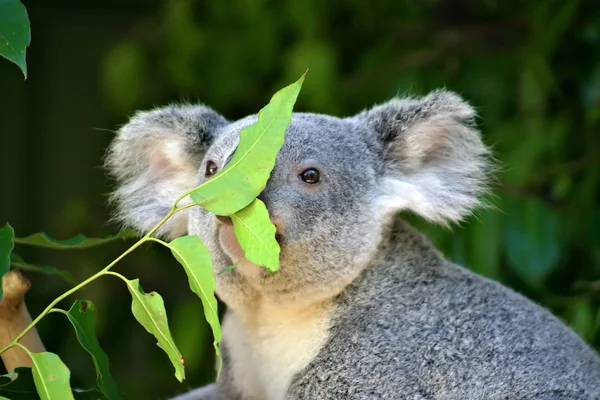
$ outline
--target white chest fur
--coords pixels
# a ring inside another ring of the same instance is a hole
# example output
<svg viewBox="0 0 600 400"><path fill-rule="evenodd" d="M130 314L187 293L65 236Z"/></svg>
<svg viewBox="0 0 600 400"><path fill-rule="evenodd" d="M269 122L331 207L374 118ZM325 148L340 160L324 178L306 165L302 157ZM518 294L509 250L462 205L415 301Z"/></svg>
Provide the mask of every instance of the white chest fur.
<svg viewBox="0 0 600 400"><path fill-rule="evenodd" d="M223 322L223 336L228 348L231 373L235 385L243 395L244 400L283 400L294 375L307 366L318 353L327 338L333 305L321 305L302 310L283 308L279 306L260 304L253 311L239 312L228 312Z"/></svg>

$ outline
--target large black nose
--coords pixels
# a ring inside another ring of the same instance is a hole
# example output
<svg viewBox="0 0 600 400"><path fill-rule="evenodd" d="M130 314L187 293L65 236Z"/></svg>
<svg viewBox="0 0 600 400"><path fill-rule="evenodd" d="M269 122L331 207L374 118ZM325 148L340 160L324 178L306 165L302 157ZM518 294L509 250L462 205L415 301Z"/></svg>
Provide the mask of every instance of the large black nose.
<svg viewBox="0 0 600 400"><path fill-rule="evenodd" d="M228 216L217 216L215 217L219 220L218 221L226 225L232 225L232 221L230 217Z"/></svg>

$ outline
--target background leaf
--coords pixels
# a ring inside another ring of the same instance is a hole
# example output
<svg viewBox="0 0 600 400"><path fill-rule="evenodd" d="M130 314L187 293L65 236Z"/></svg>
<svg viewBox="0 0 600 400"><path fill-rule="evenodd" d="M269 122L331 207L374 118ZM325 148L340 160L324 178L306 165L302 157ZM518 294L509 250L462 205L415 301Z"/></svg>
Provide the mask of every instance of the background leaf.
<svg viewBox="0 0 600 400"><path fill-rule="evenodd" d="M145 293L139 283L139 279L125 280L132 297L132 312L137 321L150 333L158 340L158 346L166 352L175 369L175 376L180 382L185 379L184 362L182 355L176 346L173 340L169 329L167 316L162 297L157 292Z"/></svg>
<svg viewBox="0 0 600 400"><path fill-rule="evenodd" d="M45 233L41 232L30 235L24 238L14 238L14 242L17 244L28 245L56 249L82 249L89 248L105 244L118 239L129 239L137 236L136 232L130 230L126 230L114 235L107 236L103 238L88 238L81 234L75 236L68 239L60 240L54 239L50 237Z"/></svg>
<svg viewBox="0 0 600 400"><path fill-rule="evenodd" d="M219 376L222 362L219 345L222 335L219 319L217 301L214 294L215 286L215 281L210 254L197 235L180 237L172 241L168 245L177 261L183 266L188 278L190 288L201 300L203 306L205 318L211 327L214 339L213 343L219 362L218 374Z"/></svg>
<svg viewBox="0 0 600 400"><path fill-rule="evenodd" d="M14 237L14 232L12 228L9 224L5 224L5 226L0 229L0 301L3 293L2 288L2 277L9 271L10 265L10 255L14 247L13 239Z"/></svg>
<svg viewBox="0 0 600 400"><path fill-rule="evenodd" d="M271 100L258 114L258 119L256 123L241 130L239 143L232 159L223 169L191 193L192 200L208 210L218 215L230 215L248 205L264 188L274 166L277 154L283 144L285 132L291 121L292 110L302 86L305 74L295 82L274 94Z"/></svg>
<svg viewBox="0 0 600 400"><path fill-rule="evenodd" d="M77 300L73 304L67 313L67 317L72 324L75 330L77 338L83 348L91 355L96 369L97 381L98 386L102 392L109 400L122 398L115 382L110 373L108 357L101 347L96 337L96 310L94 305L91 301Z"/></svg>
<svg viewBox="0 0 600 400"><path fill-rule="evenodd" d="M539 285L542 279L547 276L556 265L559 255L559 249L558 222L555 213L547 206L541 202L533 199L509 199L505 202L506 218L505 232L506 252L510 265L515 273L532 285Z"/></svg>
<svg viewBox="0 0 600 400"><path fill-rule="evenodd" d="M18 0L0 0L0 55L13 62L19 66L26 78L27 77L26 54L26 49L29 45L31 40L30 27L27 11L24 5Z"/></svg>
<svg viewBox="0 0 600 400"><path fill-rule="evenodd" d="M57 275L61 277L68 282L74 285L78 283L77 281L70 271L62 270L52 266L38 265L33 264L29 263L24 260L19 256L13 252L10 256L10 264L14 267L19 269L31 271L41 273L47 275Z"/></svg>
<svg viewBox="0 0 600 400"><path fill-rule="evenodd" d="M25 367L16 367L13 373L0 376L0 395L13 400L29 400L33 398L37 398L37 392L34 381L31 368ZM17 378L12 380L16 373Z"/></svg>
<svg viewBox="0 0 600 400"><path fill-rule="evenodd" d="M279 258L280 248L278 243L275 238L276 228L270 221L267 209L263 202L256 198L254 201L244 208L231 216L236 237L240 245L244 251L244 257L256 264L263 266L269 271L274 272L279 269Z"/></svg>
<svg viewBox="0 0 600 400"><path fill-rule="evenodd" d="M42 400L65 400L74 399L70 386L70 371L56 354L48 352L41 352L39 353L31 353L33 378L38 394Z"/></svg>

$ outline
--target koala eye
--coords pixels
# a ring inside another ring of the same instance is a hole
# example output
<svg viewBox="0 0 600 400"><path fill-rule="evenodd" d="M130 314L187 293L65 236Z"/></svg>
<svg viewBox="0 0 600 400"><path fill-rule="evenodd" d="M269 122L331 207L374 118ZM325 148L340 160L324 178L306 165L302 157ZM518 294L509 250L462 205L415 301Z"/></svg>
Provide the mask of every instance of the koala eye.
<svg viewBox="0 0 600 400"><path fill-rule="evenodd" d="M217 164L216 163L212 161L208 161L206 164L205 176L208 177L213 175L217 172L218 168Z"/></svg>
<svg viewBox="0 0 600 400"><path fill-rule="evenodd" d="M320 174L318 170L311 168L304 170L299 176L300 179L305 182L311 184L315 184L319 182L320 180Z"/></svg>

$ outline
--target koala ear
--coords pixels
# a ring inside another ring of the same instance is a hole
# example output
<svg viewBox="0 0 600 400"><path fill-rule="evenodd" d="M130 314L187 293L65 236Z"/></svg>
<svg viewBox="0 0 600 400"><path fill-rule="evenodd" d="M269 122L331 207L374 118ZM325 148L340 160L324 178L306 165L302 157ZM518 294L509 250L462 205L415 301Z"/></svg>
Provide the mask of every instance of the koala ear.
<svg viewBox="0 0 600 400"><path fill-rule="evenodd" d="M174 105L149 111L138 112L118 132L108 150L105 161L105 166L117 182L117 187L111 198L117 209L115 218L125 225L145 234L166 215L177 198L182 194L196 185L198 177L198 170L206 151L215 139L218 128L229 123L226 119L209 108L202 106ZM173 238L187 233L187 211L181 211L168 220L156 234Z"/></svg>
<svg viewBox="0 0 600 400"><path fill-rule="evenodd" d="M380 184L381 192L377 199L379 208L390 213L408 209L429 220L440 223L457 222L470 213L479 203L479 197L486 188L489 165L489 151L482 142L479 132L474 127L475 112L471 106L456 94L443 90L437 90L422 98L396 98L362 113L357 116L375 132L382 152L384 171Z"/></svg>

